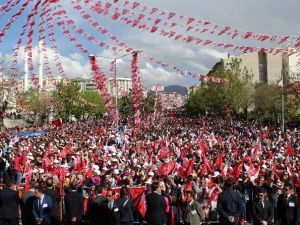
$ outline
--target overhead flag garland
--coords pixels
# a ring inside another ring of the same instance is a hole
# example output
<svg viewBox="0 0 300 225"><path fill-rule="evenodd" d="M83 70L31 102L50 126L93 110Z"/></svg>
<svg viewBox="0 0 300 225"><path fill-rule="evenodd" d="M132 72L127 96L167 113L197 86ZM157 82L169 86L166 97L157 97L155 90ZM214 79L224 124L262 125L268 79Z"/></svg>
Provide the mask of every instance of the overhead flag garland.
<svg viewBox="0 0 300 225"><path fill-rule="evenodd" d="M9 0L0 9L0 19L11 14L0 31L0 45L7 33L21 16L26 13L26 19L17 35L18 39L12 53L12 73L10 79L15 84L18 78L17 67L21 47L25 45L25 54L27 58L29 74L34 85L39 88L39 81L34 68L33 57L34 35L38 33L39 48L47 78L51 80L53 76L50 60L50 50L53 55L57 71L63 79L67 79L60 57L56 34L56 26L61 30L63 35L86 57L90 58L91 70L98 89L104 98L106 107L112 111L110 116L116 121L115 105L104 84L107 78L101 71L96 58L90 57L92 53L87 47L86 43L91 43L102 49L117 53L126 53L132 55L131 71L132 75L134 108L135 113L134 122L138 128L140 121L140 109L139 100L142 93L142 87L138 65L138 56L150 61L156 65L183 75L216 83L225 83L226 79L191 72L165 62L144 52L139 54L135 47L129 45L110 32L108 28L104 27L96 16L103 15L114 21L119 21L138 30L196 46L215 47L230 51L267 53L275 55L281 54L288 55L299 54L300 44L300 36L259 34L251 31L244 31L228 25L219 25L206 20L186 16L146 5L137 1L125 0L70 0L73 9L104 38L97 38L86 29L81 28L69 14L59 0ZM238 38L247 43L251 40L259 41L261 45L267 41L276 47L262 46L251 44L240 45L234 42ZM116 61L112 61L110 70L112 81L112 87L118 88L116 80ZM230 42L218 42L211 39L203 38L203 35L214 37L225 36L231 38Z"/></svg>

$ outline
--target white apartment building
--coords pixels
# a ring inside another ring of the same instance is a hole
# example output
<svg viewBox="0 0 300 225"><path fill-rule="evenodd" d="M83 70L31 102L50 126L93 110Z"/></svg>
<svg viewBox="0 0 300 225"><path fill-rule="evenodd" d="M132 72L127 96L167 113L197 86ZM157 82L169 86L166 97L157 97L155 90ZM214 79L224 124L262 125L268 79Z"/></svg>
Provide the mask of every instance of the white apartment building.
<svg viewBox="0 0 300 225"><path fill-rule="evenodd" d="M113 78L109 78L107 81L107 89L110 94L114 96L116 96L117 93L119 97L120 96L121 96L129 93L132 88L132 79L130 78L122 78L120 77L115 80L117 80L116 85L117 83L117 90L114 86L113 83ZM83 91L95 91L97 90L95 82L91 79L85 79L77 78L79 79L74 79L70 81L80 86L80 90Z"/></svg>

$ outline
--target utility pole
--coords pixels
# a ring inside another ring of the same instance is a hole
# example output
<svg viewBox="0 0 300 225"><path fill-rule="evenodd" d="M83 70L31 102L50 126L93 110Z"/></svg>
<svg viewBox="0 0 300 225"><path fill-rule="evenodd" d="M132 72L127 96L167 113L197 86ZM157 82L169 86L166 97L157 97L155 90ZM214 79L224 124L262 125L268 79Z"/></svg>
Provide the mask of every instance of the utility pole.
<svg viewBox="0 0 300 225"><path fill-rule="evenodd" d="M115 107L116 119L116 130L118 131L119 118L118 107L118 90L117 75L117 59L114 59L114 65L115 63L114 72L114 78L113 76L114 82L113 80L115 91L115 101L116 109Z"/></svg>
<svg viewBox="0 0 300 225"><path fill-rule="evenodd" d="M281 129L283 133L285 129L285 107L284 90L284 75L282 70L281 73L281 78L278 83L278 86L281 87Z"/></svg>

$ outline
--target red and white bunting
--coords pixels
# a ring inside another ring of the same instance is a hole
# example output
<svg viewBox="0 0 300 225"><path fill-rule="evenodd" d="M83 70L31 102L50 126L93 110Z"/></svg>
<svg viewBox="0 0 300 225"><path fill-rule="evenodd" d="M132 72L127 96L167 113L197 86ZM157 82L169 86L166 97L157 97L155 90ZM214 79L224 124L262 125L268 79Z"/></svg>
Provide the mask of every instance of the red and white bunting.
<svg viewBox="0 0 300 225"><path fill-rule="evenodd" d="M141 127L140 126L141 121L140 116L141 118L140 111L140 99L142 95L142 87L141 83L139 70L138 65L138 52L134 52L132 55L132 62L131 66L132 78L132 97L134 109L134 123L137 128Z"/></svg>
<svg viewBox="0 0 300 225"><path fill-rule="evenodd" d="M16 79L18 74L17 73L17 67L19 51L22 43L22 40L24 36L27 31L27 29L32 21L34 16L36 15L37 11L34 7L27 16L27 18L26 23L22 26L22 30L19 36L19 38L12 52L12 65L11 63L12 72L11 77L12 75L12 81L15 85L16 84L15 79Z"/></svg>
<svg viewBox="0 0 300 225"><path fill-rule="evenodd" d="M90 57L90 61L93 78L94 82L95 81L97 89L98 89L101 94L103 98L104 103L108 113L114 122L117 121L117 115L114 109L115 109L115 107L112 98L108 92L107 90L106 81L106 77L102 71L100 69L97 63L96 58L95 56L88 56Z"/></svg>
<svg viewBox="0 0 300 225"><path fill-rule="evenodd" d="M137 19L133 18L134 12L132 12L130 16L124 17L118 17L117 19L132 27L137 28L142 31L146 31L152 33L158 34L158 35L166 37L170 39L181 41L187 43L205 46L213 46L215 47L233 51L249 52L250 53L259 51L259 52L263 51L267 53L274 54L275 51L277 54L280 52L287 55L291 53L282 48L276 48L274 52L274 48L257 47L251 46L242 46L236 45L229 43L223 43L215 42L209 39L203 40L197 37L190 35L183 34L176 32L172 30L165 30L158 25L167 23L161 23L161 19L155 18L150 18L147 20L143 19L142 21ZM113 16L114 10L112 6L108 9L102 7L101 3L98 2L93 5L89 8L96 13L106 15L110 17ZM218 27L219 26L215 25L210 33L221 33L217 31ZM186 23L190 24L194 21L193 18L188 18ZM251 36L249 31L244 38L245 39ZM148 22L155 21L152 25ZM173 23L171 27L177 25ZM140 14L139 14L137 18L140 18ZM107 1L103 1L104 3Z"/></svg>
<svg viewBox="0 0 300 225"><path fill-rule="evenodd" d="M41 53L43 57L43 62L45 70L46 75L49 80L53 80L54 77L53 76L51 69L47 52L47 49L45 44L46 40L45 35L45 23L47 18L46 15L47 11L47 7L45 6L43 6L40 16L41 21L39 25L39 40L41 43ZM49 12L49 9L48 10Z"/></svg>
<svg viewBox="0 0 300 225"><path fill-rule="evenodd" d="M123 7L122 11L125 10L133 17L139 15L142 11L144 15L140 20L143 19L149 21L156 21L158 18L164 22L159 25L166 27L170 26L173 27L178 27L182 28L186 31L192 31L199 34L204 33L217 36L225 35L233 39L239 38L242 39L250 39L256 40L261 42L268 41L272 43L276 42L279 44L288 43L290 47L295 47L299 43L300 35L292 36L282 36L266 34L262 34L235 28L229 25L222 25L216 24L210 21L205 20L191 17L187 17L179 14L175 12L171 12L160 9L155 7L153 8L135 1L131 4L125 4L114 2L114 7ZM108 1L102 1L104 3Z"/></svg>
<svg viewBox="0 0 300 225"><path fill-rule="evenodd" d="M13 24L19 17L23 13L27 6L31 1L30 0L26 0L21 7L9 20L9 21L0 32L0 44L5 36L6 32L10 29Z"/></svg>
<svg viewBox="0 0 300 225"><path fill-rule="evenodd" d="M50 42L50 48L53 50L54 54L54 58L56 67L59 74L62 78L66 79L67 77L62 66L60 59L58 47L56 41L55 35L52 22L52 18L50 15L51 8L49 12L47 9L46 14L46 21L47 27L46 31Z"/></svg>
<svg viewBox="0 0 300 225"><path fill-rule="evenodd" d="M9 0L6 5L2 6L0 11L3 12L0 15L0 20L3 16L7 15L5 14L7 13L17 5L19 4L21 0Z"/></svg>
<svg viewBox="0 0 300 225"><path fill-rule="evenodd" d="M28 40L25 46L25 54L27 54L28 58L28 69L31 76L31 80L35 87L39 88L39 81L34 71L33 58L32 45L33 41L33 37L34 29L36 22L34 18L36 17L34 16L33 15L31 23L29 25L29 30L27 35L28 39ZM35 4L34 11L34 15L36 15L38 10L39 5L41 4L41 0L40 0Z"/></svg>

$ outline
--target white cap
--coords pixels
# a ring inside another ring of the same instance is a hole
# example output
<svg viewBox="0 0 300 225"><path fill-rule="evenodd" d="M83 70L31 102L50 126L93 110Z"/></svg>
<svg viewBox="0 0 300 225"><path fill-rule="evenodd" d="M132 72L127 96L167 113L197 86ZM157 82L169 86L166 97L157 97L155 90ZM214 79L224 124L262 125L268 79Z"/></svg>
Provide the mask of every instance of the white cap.
<svg viewBox="0 0 300 225"><path fill-rule="evenodd" d="M94 170L94 174L95 172L98 176L99 175L101 174L100 170Z"/></svg>
<svg viewBox="0 0 300 225"><path fill-rule="evenodd" d="M154 174L151 170L148 174L150 176L154 176Z"/></svg>
<svg viewBox="0 0 300 225"><path fill-rule="evenodd" d="M216 177L220 176L220 173L217 171L215 171L212 176L212 177Z"/></svg>
<svg viewBox="0 0 300 225"><path fill-rule="evenodd" d="M39 173L44 173L44 170L40 168L39 171Z"/></svg>
<svg viewBox="0 0 300 225"><path fill-rule="evenodd" d="M119 175L119 170L117 169L115 169L113 173L116 175Z"/></svg>
<svg viewBox="0 0 300 225"><path fill-rule="evenodd" d="M58 165L59 162L56 158L53 162L53 163L57 163Z"/></svg>
<svg viewBox="0 0 300 225"><path fill-rule="evenodd" d="M107 171L109 169L107 167L103 167L102 170Z"/></svg>
<svg viewBox="0 0 300 225"><path fill-rule="evenodd" d="M93 170L99 170L99 165L93 165Z"/></svg>

